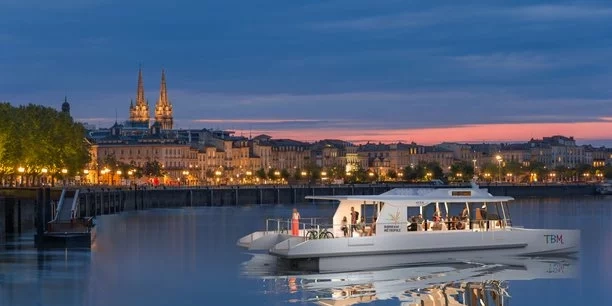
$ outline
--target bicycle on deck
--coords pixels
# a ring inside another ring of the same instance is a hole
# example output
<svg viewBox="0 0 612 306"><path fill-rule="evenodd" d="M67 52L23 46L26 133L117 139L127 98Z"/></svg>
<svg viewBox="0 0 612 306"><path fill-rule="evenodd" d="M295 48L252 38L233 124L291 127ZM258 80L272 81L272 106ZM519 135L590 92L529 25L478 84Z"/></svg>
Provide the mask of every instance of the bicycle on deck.
<svg viewBox="0 0 612 306"><path fill-rule="evenodd" d="M306 234L306 238L310 240L311 239L327 239L334 238L334 236L332 232L325 228L320 228L317 225L317 229L310 229Z"/></svg>

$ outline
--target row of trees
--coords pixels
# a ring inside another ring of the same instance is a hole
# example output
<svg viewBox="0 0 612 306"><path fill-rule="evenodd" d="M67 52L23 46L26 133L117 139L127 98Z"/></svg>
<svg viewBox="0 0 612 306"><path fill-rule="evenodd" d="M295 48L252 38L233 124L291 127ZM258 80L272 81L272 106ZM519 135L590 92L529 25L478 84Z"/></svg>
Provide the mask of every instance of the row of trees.
<svg viewBox="0 0 612 306"><path fill-rule="evenodd" d="M498 175L503 180L510 180L520 182L527 182L536 179L539 181L585 181L605 179L612 179L612 166L597 167L587 164L580 164L574 167L560 166L553 168L547 168L543 163L535 161L530 162L529 165L524 165L515 161L508 161L502 165L490 163L483 165L479 172L480 177L486 175L493 180L497 180Z"/></svg>
<svg viewBox="0 0 612 306"><path fill-rule="evenodd" d="M14 182L18 176L22 185L29 185L36 184L41 176L57 178L67 175L73 176L83 169L90 160L89 145L85 139L85 128L79 123L75 123L69 115L45 106L31 104L24 106L15 107L8 103L0 103L0 178L4 184Z"/></svg>
<svg viewBox="0 0 612 306"><path fill-rule="evenodd" d="M237 173L228 168L208 169L200 179L199 184L218 181L222 183L228 183L229 178L234 177L236 183L254 183L258 181L320 183L331 182L335 180L341 180L346 183L365 183L377 181L396 181L413 182L440 179L448 181L469 181L476 175L482 180L524 182L528 182L537 177L537 181L573 181L612 178L612 166L597 168L587 165L580 165L574 168L560 167L553 169L547 169L542 163L532 162L528 167L514 162L499 164L486 164L476 169L469 163L459 161L450 166L450 171L445 173L437 162L421 163L398 171L391 169L366 169L359 167L347 173L343 166L335 166L327 168L323 168L313 165L304 168L290 169L277 169L271 168ZM139 167L132 163L128 164L119 162L112 156L106 156L100 163L98 170L108 170L112 175L108 176L105 182L110 183L113 178L117 177L125 179L162 177L167 173L158 161L150 161ZM199 174L190 173L197 182Z"/></svg>
<svg viewBox="0 0 612 306"><path fill-rule="evenodd" d="M97 171L106 170L115 173L119 170L121 174L119 176L126 179L131 175L133 175L138 178L145 176L150 177L162 176L166 174L161 164L157 161L148 161L141 167L137 166L135 162L130 163L126 163L118 161L114 155L108 155L99 161L98 167Z"/></svg>

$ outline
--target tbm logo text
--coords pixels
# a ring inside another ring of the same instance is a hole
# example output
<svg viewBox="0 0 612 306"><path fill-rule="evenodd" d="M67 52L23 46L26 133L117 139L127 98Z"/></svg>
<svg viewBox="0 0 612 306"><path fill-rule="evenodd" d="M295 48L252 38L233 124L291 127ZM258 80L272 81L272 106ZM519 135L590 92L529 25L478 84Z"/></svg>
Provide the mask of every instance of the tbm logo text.
<svg viewBox="0 0 612 306"><path fill-rule="evenodd" d="M544 235L546 242L546 244L564 244L563 239L563 235L554 235L550 234L548 235Z"/></svg>

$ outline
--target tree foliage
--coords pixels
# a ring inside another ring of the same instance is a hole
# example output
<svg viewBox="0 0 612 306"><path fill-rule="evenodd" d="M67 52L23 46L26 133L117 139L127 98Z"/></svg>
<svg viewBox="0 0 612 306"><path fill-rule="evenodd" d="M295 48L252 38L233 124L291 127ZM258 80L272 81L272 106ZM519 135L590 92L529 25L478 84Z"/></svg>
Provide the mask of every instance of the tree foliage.
<svg viewBox="0 0 612 306"><path fill-rule="evenodd" d="M474 175L474 168L472 164L467 162L468 161L459 161L452 164L450 169L451 177L455 180L462 181L466 181L471 180Z"/></svg>
<svg viewBox="0 0 612 306"><path fill-rule="evenodd" d="M0 103L0 176L14 175L20 166L24 168L24 175L31 177L36 177L40 175L43 169L47 169L49 175L57 176L61 175L61 170L66 169L69 175L74 176L90 162L89 144L85 138L85 129L82 124L74 122L71 117L52 108L39 105L30 104L25 106L14 107L7 103Z"/></svg>
<svg viewBox="0 0 612 306"><path fill-rule="evenodd" d="M142 171L145 176L152 177L159 177L164 175L164 172L162 167L160 163L156 160L154 161L148 161L143 165L143 169Z"/></svg>
<svg viewBox="0 0 612 306"><path fill-rule="evenodd" d="M267 177L265 169L261 168L255 172L256 177L262 180L265 180Z"/></svg>

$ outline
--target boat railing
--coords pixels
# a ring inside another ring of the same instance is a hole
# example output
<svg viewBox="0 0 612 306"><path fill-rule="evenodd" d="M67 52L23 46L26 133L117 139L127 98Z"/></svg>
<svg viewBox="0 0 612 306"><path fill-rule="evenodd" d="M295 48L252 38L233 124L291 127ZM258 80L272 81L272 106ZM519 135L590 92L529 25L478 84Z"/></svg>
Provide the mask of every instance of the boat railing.
<svg viewBox="0 0 612 306"><path fill-rule="evenodd" d="M305 232L312 229L319 228L331 227L331 218L321 217L313 217L309 218L301 218L298 223L299 230ZM292 219L274 218L276 219L266 219L266 232L283 233L291 233L293 224Z"/></svg>

